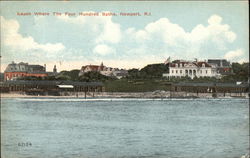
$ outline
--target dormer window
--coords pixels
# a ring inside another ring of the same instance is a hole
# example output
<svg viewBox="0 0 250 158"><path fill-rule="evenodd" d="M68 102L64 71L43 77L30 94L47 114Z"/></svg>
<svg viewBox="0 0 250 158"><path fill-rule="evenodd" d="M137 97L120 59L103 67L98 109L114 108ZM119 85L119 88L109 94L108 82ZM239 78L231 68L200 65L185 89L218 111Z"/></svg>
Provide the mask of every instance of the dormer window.
<svg viewBox="0 0 250 158"><path fill-rule="evenodd" d="M175 64L176 67L178 67L178 64Z"/></svg>
<svg viewBox="0 0 250 158"><path fill-rule="evenodd" d="M180 67L182 67L182 63L180 63Z"/></svg>
<svg viewBox="0 0 250 158"><path fill-rule="evenodd" d="M205 67L205 63L202 63L202 67Z"/></svg>

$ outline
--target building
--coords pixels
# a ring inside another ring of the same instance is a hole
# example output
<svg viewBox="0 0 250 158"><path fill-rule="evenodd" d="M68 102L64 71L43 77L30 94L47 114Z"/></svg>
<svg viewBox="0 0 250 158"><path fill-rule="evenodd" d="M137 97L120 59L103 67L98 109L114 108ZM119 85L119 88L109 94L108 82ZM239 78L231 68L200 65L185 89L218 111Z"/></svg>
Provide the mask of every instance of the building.
<svg viewBox="0 0 250 158"><path fill-rule="evenodd" d="M96 72L98 72L103 75L111 77L115 77L119 79L123 77L127 76L128 73L127 70L115 68L109 67L104 66L102 62L100 65L87 65L82 67L79 73L79 76L81 76L85 73L93 71Z"/></svg>
<svg viewBox="0 0 250 158"><path fill-rule="evenodd" d="M220 73L222 75L228 75L233 73L232 68L232 66L229 61L228 61L224 59L208 59L208 64L213 65L216 67L218 73Z"/></svg>
<svg viewBox="0 0 250 158"><path fill-rule="evenodd" d="M55 75L57 72L57 70L56 65L54 65L53 72Z"/></svg>
<svg viewBox="0 0 250 158"><path fill-rule="evenodd" d="M185 82L182 82L178 83L173 83L171 86L171 91L182 92L180 91L199 93L245 93L249 92L249 88L248 83L243 83L239 84L235 83L201 83Z"/></svg>
<svg viewBox="0 0 250 158"><path fill-rule="evenodd" d="M162 77L173 78L190 77L192 79L196 77L198 78L201 77L219 77L219 75L216 70L216 67L207 63L208 62L202 61L193 61L195 62L177 60L176 61L168 63L169 67L169 73L164 73Z"/></svg>
<svg viewBox="0 0 250 158"><path fill-rule="evenodd" d="M0 86L1 92L24 92L25 94L36 95L62 95L64 94L60 92L70 92L74 93L79 92L85 92L85 96L87 92L102 92L104 88L103 87L103 83L101 82L85 82L65 81L52 81L44 80L40 81L38 80L34 81L22 80L8 80L10 81L0 82Z"/></svg>
<svg viewBox="0 0 250 158"><path fill-rule="evenodd" d="M102 62L100 66L98 65L90 65L82 66L81 70L80 68L79 76L81 76L85 73L90 72L94 72L92 71L97 72L99 72L103 70L104 68L104 66Z"/></svg>
<svg viewBox="0 0 250 158"><path fill-rule="evenodd" d="M10 80L15 80L20 77L26 77L30 76L37 77L44 77L54 75L58 72L56 72L56 67L54 67L54 72L46 72L46 64L45 66L37 65L30 65L27 63L22 62L18 63L12 62L12 63L8 65L4 72L4 79L5 81Z"/></svg>

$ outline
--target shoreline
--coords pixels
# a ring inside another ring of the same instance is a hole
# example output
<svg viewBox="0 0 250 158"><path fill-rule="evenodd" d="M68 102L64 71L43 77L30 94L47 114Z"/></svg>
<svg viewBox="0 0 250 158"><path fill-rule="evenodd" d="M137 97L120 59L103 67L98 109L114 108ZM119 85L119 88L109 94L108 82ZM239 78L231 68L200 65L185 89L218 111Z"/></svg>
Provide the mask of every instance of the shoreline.
<svg viewBox="0 0 250 158"><path fill-rule="evenodd" d="M169 99L173 98L184 99L191 99L202 98L206 99L227 98L243 98L249 99L248 93L217 93L215 97L214 94L210 93L201 93L181 92L160 91L157 91L153 92L98 92L92 93L94 92L90 92L86 94L86 99L95 98L95 99L104 98L124 98L153 99ZM36 97L43 98L85 98L85 94L83 93L64 93L59 96L45 95L28 95L24 93L15 93L11 92L13 93L1 93L1 98L32 98Z"/></svg>

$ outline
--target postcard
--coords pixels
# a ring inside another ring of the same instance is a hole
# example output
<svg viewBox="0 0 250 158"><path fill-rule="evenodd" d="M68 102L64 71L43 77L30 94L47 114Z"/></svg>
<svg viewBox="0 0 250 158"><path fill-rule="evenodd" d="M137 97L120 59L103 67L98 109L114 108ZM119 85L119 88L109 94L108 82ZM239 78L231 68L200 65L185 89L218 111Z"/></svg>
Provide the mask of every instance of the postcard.
<svg viewBox="0 0 250 158"><path fill-rule="evenodd" d="M1 70L0 74L1 106L1 158L143 158L249 158L249 14L248 1L0 1L1 43Z"/></svg>

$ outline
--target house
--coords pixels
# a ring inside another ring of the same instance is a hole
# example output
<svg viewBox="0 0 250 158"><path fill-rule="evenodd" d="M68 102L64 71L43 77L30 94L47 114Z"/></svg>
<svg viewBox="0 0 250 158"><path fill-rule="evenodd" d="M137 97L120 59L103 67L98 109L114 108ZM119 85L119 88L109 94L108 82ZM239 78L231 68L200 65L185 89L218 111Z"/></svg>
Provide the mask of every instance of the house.
<svg viewBox="0 0 250 158"><path fill-rule="evenodd" d="M102 62L100 65L90 65L82 66L82 67L79 73L79 76L81 76L85 73L93 71L96 72L98 72L103 75L111 77L115 77L119 79L127 75L128 74L127 70L115 68L109 67L104 66Z"/></svg>
<svg viewBox="0 0 250 158"><path fill-rule="evenodd" d="M198 78L201 77L219 77L219 75L216 70L216 67L207 63L208 62L202 61L192 61L194 62L178 60L168 63L169 67L169 73L164 73L162 77L173 78L190 77L192 79L196 77Z"/></svg>
<svg viewBox="0 0 250 158"><path fill-rule="evenodd" d="M103 70L105 68L106 68L103 64L102 62L100 66L98 65L90 65L82 66L82 67L79 73L79 76L81 76L85 73L90 72L94 72L92 71L97 72L99 72Z"/></svg>
<svg viewBox="0 0 250 158"><path fill-rule="evenodd" d="M46 72L46 65L43 66L39 65L30 65L27 63L22 62L18 63L13 62L7 66L4 72L4 79L5 81L10 80L14 80L20 77L25 77L29 76L38 77L44 77L54 75L58 72L56 72L56 67L54 67L54 72Z"/></svg>
<svg viewBox="0 0 250 158"><path fill-rule="evenodd" d="M233 73L232 68L232 66L229 61L228 61L224 59L208 59L208 64L213 65L216 67L218 73L220 73L222 75L228 75Z"/></svg>

